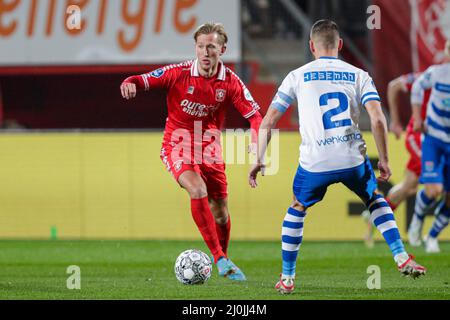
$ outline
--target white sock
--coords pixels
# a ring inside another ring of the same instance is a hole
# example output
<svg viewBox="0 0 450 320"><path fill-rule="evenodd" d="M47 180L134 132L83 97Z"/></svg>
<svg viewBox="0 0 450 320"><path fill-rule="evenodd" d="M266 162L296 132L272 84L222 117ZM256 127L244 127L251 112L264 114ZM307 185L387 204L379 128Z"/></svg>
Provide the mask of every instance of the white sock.
<svg viewBox="0 0 450 320"><path fill-rule="evenodd" d="M399 265L400 265L404 263L409 259L409 255L405 252L403 252L394 256L394 259L398 266Z"/></svg>
<svg viewBox="0 0 450 320"><path fill-rule="evenodd" d="M282 274L281 278L284 280L294 280L295 278L295 274L293 275L288 275Z"/></svg>

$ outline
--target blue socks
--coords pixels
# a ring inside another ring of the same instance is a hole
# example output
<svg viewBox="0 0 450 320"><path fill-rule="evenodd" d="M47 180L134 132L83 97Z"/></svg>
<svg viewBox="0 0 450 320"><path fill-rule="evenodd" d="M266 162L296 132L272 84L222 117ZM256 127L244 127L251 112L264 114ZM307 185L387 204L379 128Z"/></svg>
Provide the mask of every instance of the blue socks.
<svg viewBox="0 0 450 320"><path fill-rule="evenodd" d="M433 238L437 238L441 231L449 224L450 216L450 208L446 207L444 203L444 201L442 201L437 209L438 215L436 216L431 229L429 233L429 236Z"/></svg>
<svg viewBox="0 0 450 320"><path fill-rule="evenodd" d="M371 214L371 220L376 227L383 236L391 251L394 257L398 255L406 252L402 241L400 235L392 210L382 195L376 195L367 202L367 206Z"/></svg>
<svg viewBox="0 0 450 320"><path fill-rule="evenodd" d="M295 276L297 255L302 241L303 231L303 223L306 212L299 211L292 208L289 208L283 222L282 229L282 274L288 276Z"/></svg>

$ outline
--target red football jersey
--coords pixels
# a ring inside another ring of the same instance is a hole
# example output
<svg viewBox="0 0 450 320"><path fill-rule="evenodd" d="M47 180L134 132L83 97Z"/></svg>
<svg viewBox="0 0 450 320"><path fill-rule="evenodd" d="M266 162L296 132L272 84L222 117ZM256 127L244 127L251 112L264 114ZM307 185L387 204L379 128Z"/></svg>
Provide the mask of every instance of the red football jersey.
<svg viewBox="0 0 450 320"><path fill-rule="evenodd" d="M412 88L414 81L422 74L418 72L416 73L411 73L401 76L401 79L404 86L404 91L410 93L411 93ZM421 117L423 121L425 121L428 101L431 93L431 90L425 90L424 96L424 100L421 107ZM411 116L407 126L407 133L413 133L413 127L414 121L413 116Z"/></svg>
<svg viewBox="0 0 450 320"><path fill-rule="evenodd" d="M164 138L164 142L170 142L172 132L177 129L186 129L193 134L195 128L201 127L202 132L212 129L221 130L225 116L226 108L232 105L247 119L257 113L260 108L240 78L220 61L217 74L209 79L199 75L196 59L178 64L169 65L140 76L138 88L148 90L152 88L167 89L167 96L168 118L167 118Z"/></svg>

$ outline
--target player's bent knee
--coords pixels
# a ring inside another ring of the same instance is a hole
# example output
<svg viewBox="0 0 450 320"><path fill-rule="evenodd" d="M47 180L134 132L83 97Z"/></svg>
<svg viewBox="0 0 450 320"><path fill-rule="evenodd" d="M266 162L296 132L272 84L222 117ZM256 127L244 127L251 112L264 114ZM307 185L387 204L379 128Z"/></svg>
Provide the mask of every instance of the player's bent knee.
<svg viewBox="0 0 450 320"><path fill-rule="evenodd" d="M189 194L192 199L201 199L207 197L208 195L207 191L206 186L191 186L187 188L186 188Z"/></svg>
<svg viewBox="0 0 450 320"><path fill-rule="evenodd" d="M425 188L425 193L428 198L432 199L436 199L440 196L443 191L443 190L442 186L435 184L431 185L427 185Z"/></svg>
<svg viewBox="0 0 450 320"><path fill-rule="evenodd" d="M306 211L306 210L305 206L301 204L298 200L294 199L294 200L291 205L291 209L292 208L298 211Z"/></svg>
<svg viewBox="0 0 450 320"><path fill-rule="evenodd" d="M429 194L429 198L434 199L440 198L439 197L441 193L442 192L436 191L434 191Z"/></svg>

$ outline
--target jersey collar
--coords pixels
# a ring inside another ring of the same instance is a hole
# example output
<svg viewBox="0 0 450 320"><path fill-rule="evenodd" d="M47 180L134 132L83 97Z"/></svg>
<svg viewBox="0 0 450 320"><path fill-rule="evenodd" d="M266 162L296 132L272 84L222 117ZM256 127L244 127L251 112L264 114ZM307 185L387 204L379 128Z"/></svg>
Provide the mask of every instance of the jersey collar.
<svg viewBox="0 0 450 320"><path fill-rule="evenodd" d="M218 80L225 81L226 77L226 69L222 61L219 61L219 65L218 69L217 78ZM191 67L191 76L194 77L200 77L200 75L198 69L198 59L195 59Z"/></svg>
<svg viewBox="0 0 450 320"><path fill-rule="evenodd" d="M327 56L323 56L319 57L319 59L339 59L337 57Z"/></svg>

